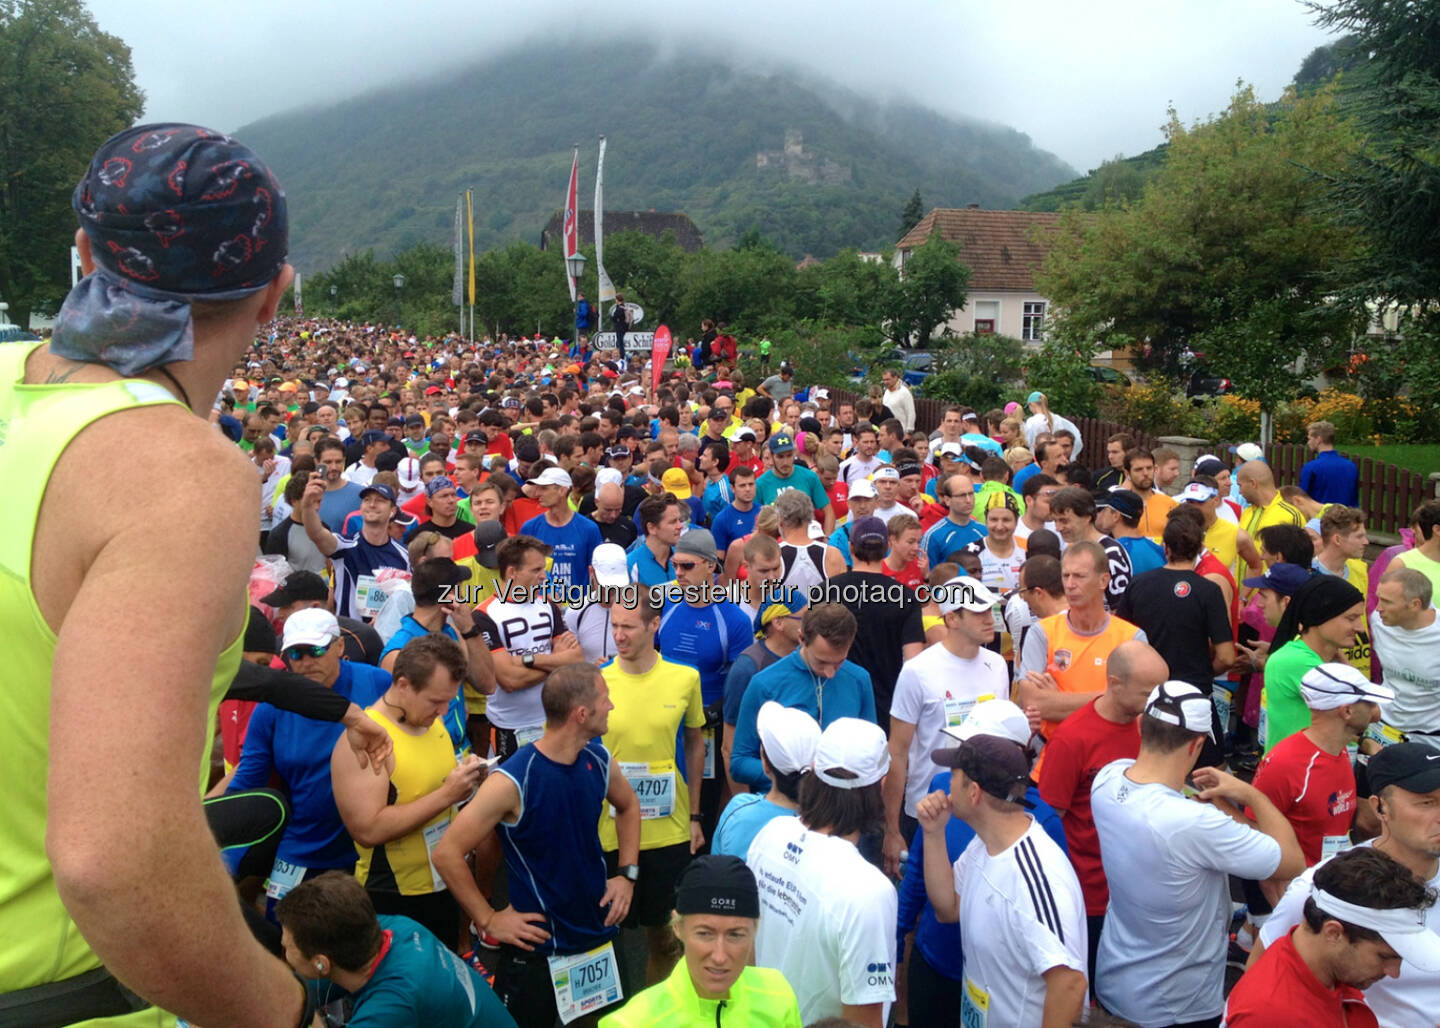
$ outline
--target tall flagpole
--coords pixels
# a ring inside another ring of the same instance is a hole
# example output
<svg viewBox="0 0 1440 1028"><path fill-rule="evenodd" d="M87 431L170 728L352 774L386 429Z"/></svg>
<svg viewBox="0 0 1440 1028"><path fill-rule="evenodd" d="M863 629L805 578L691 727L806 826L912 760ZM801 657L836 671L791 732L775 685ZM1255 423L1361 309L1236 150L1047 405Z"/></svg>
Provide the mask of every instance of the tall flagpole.
<svg viewBox="0 0 1440 1028"><path fill-rule="evenodd" d="M463 234L462 211L463 195L458 194L455 208L453 250L454 268L452 290L452 302L459 310L461 338L465 337L466 315L463 291L463 286L465 262L463 248Z"/></svg>

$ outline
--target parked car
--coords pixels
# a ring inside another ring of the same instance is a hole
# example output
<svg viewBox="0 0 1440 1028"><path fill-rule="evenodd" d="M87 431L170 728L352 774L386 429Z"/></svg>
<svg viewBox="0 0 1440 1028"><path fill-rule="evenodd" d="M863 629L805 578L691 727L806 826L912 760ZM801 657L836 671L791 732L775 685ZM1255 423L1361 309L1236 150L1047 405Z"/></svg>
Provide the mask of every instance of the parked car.
<svg viewBox="0 0 1440 1028"><path fill-rule="evenodd" d="M9 324L0 326L0 343L15 342L32 342L39 341L39 337L21 328L17 325Z"/></svg>
<svg viewBox="0 0 1440 1028"><path fill-rule="evenodd" d="M1229 378L1213 375L1208 367L1202 364L1194 367L1186 383L1186 396L1192 398L1227 395L1233 391L1233 383Z"/></svg>
<svg viewBox="0 0 1440 1028"><path fill-rule="evenodd" d="M912 352L905 357L901 370L903 382L913 389L919 386L931 374L935 367L935 354L928 352Z"/></svg>
<svg viewBox="0 0 1440 1028"><path fill-rule="evenodd" d="M1124 373L1108 365L1090 364L1087 370L1094 381L1100 385L1127 388L1134 384L1130 377Z"/></svg>

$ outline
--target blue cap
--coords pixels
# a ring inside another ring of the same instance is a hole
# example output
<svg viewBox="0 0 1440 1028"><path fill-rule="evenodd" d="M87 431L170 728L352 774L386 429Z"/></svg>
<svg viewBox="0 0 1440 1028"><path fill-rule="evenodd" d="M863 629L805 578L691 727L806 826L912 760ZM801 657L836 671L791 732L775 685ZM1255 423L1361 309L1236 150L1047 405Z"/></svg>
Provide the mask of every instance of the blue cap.
<svg viewBox="0 0 1440 1028"><path fill-rule="evenodd" d="M380 430L367 430L362 434L361 439L362 447L367 448L378 442L388 442L390 438L387 432Z"/></svg>
<svg viewBox="0 0 1440 1028"><path fill-rule="evenodd" d="M396 502L396 495L393 489L386 485L382 484L372 484L361 490L360 497L361 500L372 494L379 495L393 504Z"/></svg>
<svg viewBox="0 0 1440 1028"><path fill-rule="evenodd" d="M448 477L442 475L432 479L425 485L426 497L432 497L439 492L448 489L456 489L455 483Z"/></svg>
<svg viewBox="0 0 1440 1028"><path fill-rule="evenodd" d="M1044 394L1038 390L1036 391L1032 391L1028 396L1026 401L1027 405L1040 402L1045 399Z"/></svg>
<svg viewBox="0 0 1440 1028"><path fill-rule="evenodd" d="M793 439L789 434L781 432L776 434L771 437L768 443L768 447L771 453L795 452L796 447Z"/></svg>
<svg viewBox="0 0 1440 1028"><path fill-rule="evenodd" d="M1242 585L1246 588L1259 588L1270 589L1284 596L1291 596L1313 576L1310 569L1295 564L1285 563L1277 563L1272 565L1264 575L1244 579Z"/></svg>

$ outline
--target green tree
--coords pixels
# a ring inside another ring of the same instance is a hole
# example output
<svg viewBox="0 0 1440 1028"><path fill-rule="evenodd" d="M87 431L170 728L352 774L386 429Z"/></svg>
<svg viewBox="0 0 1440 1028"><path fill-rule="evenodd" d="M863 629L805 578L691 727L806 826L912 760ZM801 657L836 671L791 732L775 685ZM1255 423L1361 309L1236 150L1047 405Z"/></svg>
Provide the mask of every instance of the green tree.
<svg viewBox="0 0 1440 1028"><path fill-rule="evenodd" d="M900 228L897 238L901 238L905 235L917 224L921 221L925 214L923 202L920 191L917 187L902 210Z"/></svg>
<svg viewBox="0 0 1440 1028"><path fill-rule="evenodd" d="M1293 391L1296 371L1307 357L1318 363L1335 345L1348 343L1357 327L1354 314L1331 301L1342 283L1338 270L1359 252L1356 232L1335 223L1321 208L1326 186L1322 175L1340 169L1359 145L1354 132L1336 109L1334 87L1269 107L1257 101L1250 87L1241 87L1221 116L1186 129L1171 110L1166 164L1135 204L1090 215L1067 213L1036 285L1056 306L1053 336L1071 350L1110 348L1135 343L1148 348L1147 363L1169 377L1178 378L1189 349L1203 349L1214 371L1235 380L1237 391L1270 406Z"/></svg>
<svg viewBox="0 0 1440 1028"><path fill-rule="evenodd" d="M928 343L936 327L947 321L952 312L964 306L966 301L970 271L960 260L960 247L943 239L939 232L933 232L926 242L909 253L901 271L900 280L888 321L888 330L893 340L903 345Z"/></svg>
<svg viewBox="0 0 1440 1028"><path fill-rule="evenodd" d="M1371 301L1392 302L1421 321L1436 322L1440 295L1440 261L1435 260L1436 240L1440 238L1440 61L1440 27L1434 3L1395 3L1388 0L1336 0L1325 5L1311 4L1318 25L1349 32L1356 52L1369 55L1364 80L1345 96L1367 142L1365 149L1352 153L1347 164L1333 175L1329 209L1338 222L1362 231L1366 245L1350 266L1349 298L1357 307Z"/></svg>
<svg viewBox="0 0 1440 1028"><path fill-rule="evenodd" d="M101 31L80 0L0 0L0 296L10 304L9 316L26 327L33 309L56 310L69 287L69 250L77 223L70 207L71 194L96 148L107 138L136 121L144 107L144 96L134 81L129 47L119 38Z"/></svg>
<svg viewBox="0 0 1440 1028"><path fill-rule="evenodd" d="M1305 91L1324 85L1343 72L1348 72L1365 65L1368 61L1368 54L1358 45L1354 36L1347 36L1329 43L1318 46L1310 52L1302 62L1295 75L1292 83L1297 90Z"/></svg>
<svg viewBox="0 0 1440 1028"><path fill-rule="evenodd" d="M846 249L818 266L812 266L797 273L797 316L822 323L857 326L878 326L881 317L894 306L899 286L898 274L886 256L881 261L863 260L855 249Z"/></svg>

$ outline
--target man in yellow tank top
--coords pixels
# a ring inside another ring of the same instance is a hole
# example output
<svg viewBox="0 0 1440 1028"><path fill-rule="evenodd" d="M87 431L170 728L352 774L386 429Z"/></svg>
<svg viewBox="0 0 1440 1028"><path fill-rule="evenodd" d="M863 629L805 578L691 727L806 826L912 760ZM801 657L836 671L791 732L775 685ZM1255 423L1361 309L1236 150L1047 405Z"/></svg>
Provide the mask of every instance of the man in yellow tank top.
<svg viewBox="0 0 1440 1028"><path fill-rule="evenodd" d="M0 545L0 620L5 624L6 658L0 668L0 818L7 840L0 853L0 999L13 1022L166 1026L180 1017L209 1026L289 1026L310 1022L304 987L250 936L199 803L219 697L238 667L247 608L244 593L258 535L259 483L253 464L206 421L214 397L290 283L285 195L264 164L242 144L192 125L152 125L129 129L102 145L74 194L82 279L66 299L50 343L0 353L0 469L13 515Z"/></svg>
<svg viewBox="0 0 1440 1028"><path fill-rule="evenodd" d="M459 690L467 668L467 656L456 642L440 634L416 636L399 651L394 663L392 685L366 713L390 734L395 747L383 778L359 767L343 739L332 754L331 774L336 806L358 850L356 877L367 889L378 913L408 916L426 927L445 945L453 947L459 942L460 911L428 858L449 825L456 805L468 799L480 782L481 760L472 753L457 764L454 746L443 719Z"/></svg>
<svg viewBox="0 0 1440 1028"><path fill-rule="evenodd" d="M1204 546L1230 569L1237 582L1245 578L1263 574L1264 566L1255 543L1248 533L1237 525L1218 516L1222 499L1216 480L1208 475L1196 475L1180 494L1180 502L1195 504L1205 516Z"/></svg>

